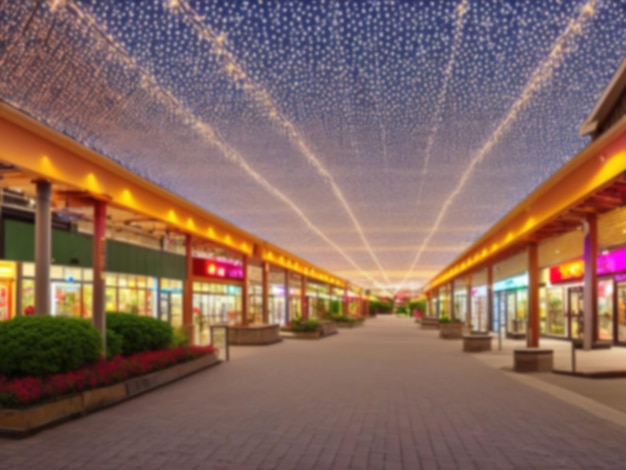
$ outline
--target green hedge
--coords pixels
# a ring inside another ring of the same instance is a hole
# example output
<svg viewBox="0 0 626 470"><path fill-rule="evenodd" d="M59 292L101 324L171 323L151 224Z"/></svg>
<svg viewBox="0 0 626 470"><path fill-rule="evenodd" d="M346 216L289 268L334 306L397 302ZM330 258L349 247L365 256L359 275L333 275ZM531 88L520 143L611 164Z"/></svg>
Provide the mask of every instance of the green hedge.
<svg viewBox="0 0 626 470"><path fill-rule="evenodd" d="M117 356L122 355L123 351L123 337L119 334L107 327L106 334L106 351L107 359L111 359Z"/></svg>
<svg viewBox="0 0 626 470"><path fill-rule="evenodd" d="M345 315L331 315L324 318L334 321L338 323L356 323L359 321L357 318L349 317Z"/></svg>
<svg viewBox="0 0 626 470"><path fill-rule="evenodd" d="M304 320L300 317L297 317L292 321L290 325L287 329L292 332L313 332L317 331L320 325L318 320L312 319Z"/></svg>
<svg viewBox="0 0 626 470"><path fill-rule="evenodd" d="M98 331L92 326L90 321L72 318L45 316L19 316L11 320L0 322L0 375L11 376L41 376L67 372L98 361L102 349L102 342Z"/></svg>
<svg viewBox="0 0 626 470"><path fill-rule="evenodd" d="M114 312L107 312L106 317L107 329L111 330L116 334L122 337L122 355L127 356L141 352L151 351L165 349L169 348L172 344L173 340L173 330L170 325L160 320L135 314Z"/></svg>

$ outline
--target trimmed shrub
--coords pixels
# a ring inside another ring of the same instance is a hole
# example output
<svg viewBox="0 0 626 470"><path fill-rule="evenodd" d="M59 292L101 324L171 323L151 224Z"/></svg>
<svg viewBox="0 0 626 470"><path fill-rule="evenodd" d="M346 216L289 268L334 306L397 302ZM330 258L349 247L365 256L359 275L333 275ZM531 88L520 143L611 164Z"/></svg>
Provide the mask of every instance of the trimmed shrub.
<svg viewBox="0 0 626 470"><path fill-rule="evenodd" d="M142 352L153 351L169 348L172 344L173 336L173 329L169 324L157 319L134 314L114 312L108 312L106 318L107 328L111 330L122 337L122 356L128 356Z"/></svg>
<svg viewBox="0 0 626 470"><path fill-rule="evenodd" d="M123 351L123 337L110 328L107 328L106 333L106 351L107 359L109 360L117 356L122 355Z"/></svg>
<svg viewBox="0 0 626 470"><path fill-rule="evenodd" d="M304 320L300 317L297 317L284 329L293 332L313 332L317 331L320 325L318 320L312 319Z"/></svg>
<svg viewBox="0 0 626 470"><path fill-rule="evenodd" d="M332 320L338 323L348 323L353 324L358 322L359 320L356 318L350 317L343 315L337 315L332 318Z"/></svg>
<svg viewBox="0 0 626 470"><path fill-rule="evenodd" d="M88 320L72 318L45 316L19 316L11 320L0 322L0 374L10 377L17 376L33 376L37 377L52 374L64 373L96 362L99 358L102 348L101 336Z"/></svg>
<svg viewBox="0 0 626 470"><path fill-rule="evenodd" d="M178 327L173 330L173 335L172 340L171 347L186 347L190 345L190 339L188 331L182 327Z"/></svg>

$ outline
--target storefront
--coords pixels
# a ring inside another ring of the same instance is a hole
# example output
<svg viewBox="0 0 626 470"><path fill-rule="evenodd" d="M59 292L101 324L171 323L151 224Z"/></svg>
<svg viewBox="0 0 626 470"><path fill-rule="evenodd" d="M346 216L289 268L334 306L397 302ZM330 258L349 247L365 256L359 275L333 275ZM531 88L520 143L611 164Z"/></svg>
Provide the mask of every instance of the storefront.
<svg viewBox="0 0 626 470"><path fill-rule="evenodd" d="M497 332L503 327L507 338L518 339L526 338L527 329L528 311L528 275L524 274L495 282L493 285L494 296L492 329Z"/></svg>
<svg viewBox="0 0 626 470"><path fill-rule="evenodd" d="M359 316L362 314L361 307L361 298L362 292L361 290L351 286L348 290L348 314L354 316Z"/></svg>
<svg viewBox="0 0 626 470"><path fill-rule="evenodd" d="M289 314L290 320L294 318L302 316L301 296L302 280L301 276L294 273L290 273L289 278Z"/></svg>
<svg viewBox="0 0 626 470"><path fill-rule="evenodd" d="M15 315L15 304L14 306L16 279L16 263L1 261L0 264L0 320L7 320L13 318Z"/></svg>
<svg viewBox="0 0 626 470"><path fill-rule="evenodd" d="M449 302L450 291L448 286L444 286L439 289L438 310L439 317L450 317L451 314L450 309L450 300Z"/></svg>
<svg viewBox="0 0 626 470"><path fill-rule="evenodd" d="M582 260L576 260L571 262L549 268L549 284L545 287L546 321L546 334L570 338L582 338L583 306L583 286L584 264ZM607 341L619 344L626 344L626 247L610 251L603 251L597 259L598 288L596 331L597 339L601 341Z"/></svg>
<svg viewBox="0 0 626 470"><path fill-rule="evenodd" d="M263 324L263 302L262 267L259 265L255 265L250 263L247 267L248 299L247 311L248 323L253 324Z"/></svg>
<svg viewBox="0 0 626 470"><path fill-rule="evenodd" d="M105 273L105 307L107 311L113 311L127 313L132 313L146 316L157 317L157 313L156 294L158 286L157 279L153 277L115 273Z"/></svg>
<svg viewBox="0 0 626 470"><path fill-rule="evenodd" d="M67 266L59 266L51 265L50 269L51 287L51 315L71 317L91 317L92 303L92 269ZM21 304L22 314L34 308L35 283L35 264L26 262L21 265L22 274L21 279Z"/></svg>
<svg viewBox="0 0 626 470"><path fill-rule="evenodd" d="M329 285L309 281L307 284L307 292L308 316L312 319L320 318L325 313L329 311L330 305Z"/></svg>
<svg viewBox="0 0 626 470"><path fill-rule="evenodd" d="M485 332L489 331L489 324L487 300L487 286L478 286L471 289L471 326L473 331Z"/></svg>
<svg viewBox="0 0 626 470"><path fill-rule="evenodd" d="M174 328L181 327L183 323L182 303L183 281L181 280L167 279L161 279L159 285L159 317L161 320L169 322Z"/></svg>
<svg viewBox="0 0 626 470"><path fill-rule="evenodd" d="M241 322L242 300L242 284L244 279L243 268L240 264L229 261L193 258L193 321L195 326L196 344L207 344L211 341L209 327L211 324L226 323L233 324Z"/></svg>
<svg viewBox="0 0 626 470"><path fill-rule="evenodd" d="M465 322L467 317L467 292L466 288L461 290L455 290L454 295L453 308L454 306L454 318L460 321Z"/></svg>

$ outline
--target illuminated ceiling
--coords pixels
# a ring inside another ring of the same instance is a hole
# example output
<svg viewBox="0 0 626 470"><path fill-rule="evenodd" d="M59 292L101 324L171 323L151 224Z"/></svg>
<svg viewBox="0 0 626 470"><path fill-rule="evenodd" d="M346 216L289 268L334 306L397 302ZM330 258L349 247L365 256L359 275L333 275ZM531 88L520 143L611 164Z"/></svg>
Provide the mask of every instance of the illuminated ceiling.
<svg viewBox="0 0 626 470"><path fill-rule="evenodd" d="M249 231L364 287L416 287L423 284L587 143L576 132L626 53L626 7L621 1L423 1L200 2L191 0L119 2L64 0L0 2L0 98L124 166Z"/></svg>

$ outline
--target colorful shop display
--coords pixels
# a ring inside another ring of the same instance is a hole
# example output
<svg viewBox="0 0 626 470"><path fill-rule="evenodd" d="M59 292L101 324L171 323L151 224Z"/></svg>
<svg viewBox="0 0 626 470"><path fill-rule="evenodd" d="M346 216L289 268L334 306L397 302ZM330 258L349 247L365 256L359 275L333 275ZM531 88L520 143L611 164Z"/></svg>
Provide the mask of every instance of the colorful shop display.
<svg viewBox="0 0 626 470"><path fill-rule="evenodd" d="M504 327L506 336L515 339L520 339L526 336L527 329L528 307L528 275L524 274L498 281L493 284L494 299L493 308L493 330L498 332L500 328Z"/></svg>
<svg viewBox="0 0 626 470"><path fill-rule="evenodd" d="M583 321L583 291L584 262L580 260L576 260L549 268L549 284L540 294L546 310L546 326L543 333L550 335L568 338L581 338ZM626 344L626 273L626 248L620 248L615 250L602 252L597 258L597 273L598 277L597 300L596 336L598 340L607 341Z"/></svg>

